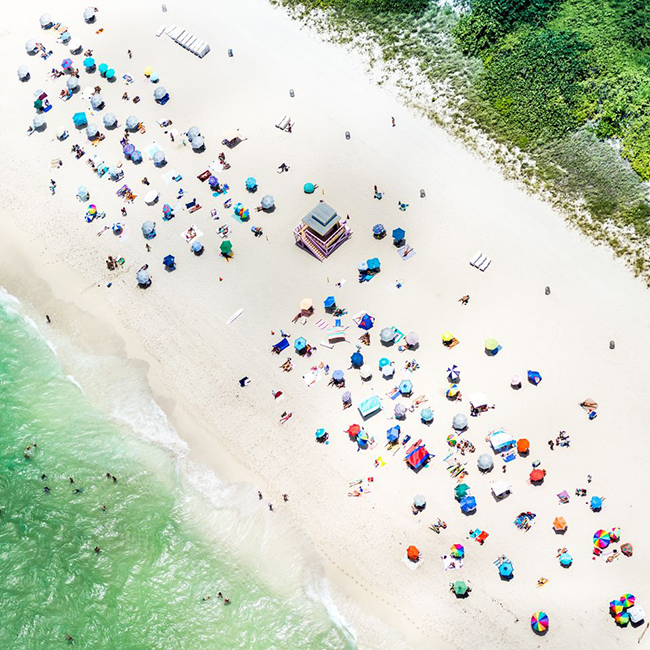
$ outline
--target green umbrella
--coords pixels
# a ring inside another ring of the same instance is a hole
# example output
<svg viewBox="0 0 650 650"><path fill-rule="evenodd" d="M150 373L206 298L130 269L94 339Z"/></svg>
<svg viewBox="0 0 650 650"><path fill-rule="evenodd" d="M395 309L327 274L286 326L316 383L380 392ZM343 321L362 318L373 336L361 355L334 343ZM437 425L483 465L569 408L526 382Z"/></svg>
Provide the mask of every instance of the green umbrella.
<svg viewBox="0 0 650 650"><path fill-rule="evenodd" d="M487 340L486 338L484 345L485 345L485 349L491 351L496 350L499 346L499 344L497 340L493 338L488 338Z"/></svg>
<svg viewBox="0 0 650 650"><path fill-rule="evenodd" d="M309 182L305 183L303 188L305 193L311 194L315 191L315 187L313 183Z"/></svg>
<svg viewBox="0 0 650 650"><path fill-rule="evenodd" d="M41 110L43 106L43 102L41 99L37 99L34 103L34 108L37 110Z"/></svg>
<svg viewBox="0 0 650 650"><path fill-rule="evenodd" d="M465 497L468 493L470 490L470 486L464 483L460 483L462 484L457 485L455 489L455 494L457 499L461 499Z"/></svg>
<svg viewBox="0 0 650 650"><path fill-rule="evenodd" d="M465 581L457 581L453 583L453 589L454 593L458 596L462 596L466 594L468 590L468 586Z"/></svg>
<svg viewBox="0 0 650 650"><path fill-rule="evenodd" d="M220 245L220 249L222 254L226 255L230 253L232 249L232 242L228 240L224 240Z"/></svg>

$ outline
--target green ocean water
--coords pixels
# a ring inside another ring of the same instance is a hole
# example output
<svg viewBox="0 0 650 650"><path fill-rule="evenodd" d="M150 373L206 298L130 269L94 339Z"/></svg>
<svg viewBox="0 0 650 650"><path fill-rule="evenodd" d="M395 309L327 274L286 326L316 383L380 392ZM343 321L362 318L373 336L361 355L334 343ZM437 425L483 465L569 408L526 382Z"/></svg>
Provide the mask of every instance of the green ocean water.
<svg viewBox="0 0 650 650"><path fill-rule="evenodd" d="M187 517L188 494L172 456L165 449L139 439L137 430L130 431L93 405L78 386L65 375L55 354L34 326L25 320L18 303L0 294L0 647L4 650L50 649L68 645L80 648L224 650L246 649L341 650L355 647L347 634L334 622L318 597L309 599L301 589L274 590L248 565L234 560L212 524L210 535L198 534L196 517ZM229 606L217 597L219 590L232 600ZM117 477L117 483L105 476L107 472ZM255 518L245 525L255 527Z"/></svg>

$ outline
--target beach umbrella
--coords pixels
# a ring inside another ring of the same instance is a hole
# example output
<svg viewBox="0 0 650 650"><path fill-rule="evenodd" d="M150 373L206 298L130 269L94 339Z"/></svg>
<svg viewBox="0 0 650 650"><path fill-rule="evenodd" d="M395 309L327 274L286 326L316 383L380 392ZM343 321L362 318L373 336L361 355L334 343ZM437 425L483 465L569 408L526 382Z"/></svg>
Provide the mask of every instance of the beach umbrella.
<svg viewBox="0 0 650 650"><path fill-rule="evenodd" d="M204 140L202 136L198 135L192 139L191 144L193 150L199 150L203 148L204 146Z"/></svg>
<svg viewBox="0 0 650 650"><path fill-rule="evenodd" d="M169 254L163 258L163 262L164 266L168 269L174 269L176 265L175 264L175 259L173 255Z"/></svg>
<svg viewBox="0 0 650 650"><path fill-rule="evenodd" d="M187 132L188 139L190 142L196 137L201 135L200 132L199 127L195 126L189 128Z"/></svg>
<svg viewBox="0 0 650 650"><path fill-rule="evenodd" d="M303 311L311 311L313 308L313 300L309 298L305 298L301 300L300 305L300 310Z"/></svg>
<svg viewBox="0 0 650 650"><path fill-rule="evenodd" d="M528 452L529 450L530 444L528 440L524 438L522 438L517 441L517 449L520 454L524 454Z"/></svg>
<svg viewBox="0 0 650 650"><path fill-rule="evenodd" d="M108 65L105 63L101 63L98 67L98 72L99 70L100 74L105 74L108 69Z"/></svg>
<svg viewBox="0 0 650 650"><path fill-rule="evenodd" d="M129 143L129 144L125 145L123 149L123 152L126 157L130 157L135 151L135 147L134 145Z"/></svg>
<svg viewBox="0 0 650 650"><path fill-rule="evenodd" d="M367 260L367 267L369 271L374 272L379 272L381 267L380 260L376 257Z"/></svg>
<svg viewBox="0 0 650 650"><path fill-rule="evenodd" d="M455 384L454 384L446 390L446 397L452 400L456 399L459 393L459 389L457 385Z"/></svg>
<svg viewBox="0 0 650 650"><path fill-rule="evenodd" d="M82 49L82 45L80 40L76 38L71 40L69 44L69 48L70 52L74 54L78 52L78 51Z"/></svg>
<svg viewBox="0 0 650 650"><path fill-rule="evenodd" d="M361 426L357 424L353 424L348 428L347 432L350 437L356 437L359 433L361 430Z"/></svg>
<svg viewBox="0 0 650 650"><path fill-rule="evenodd" d="M618 542L620 538L621 532L621 531L620 527L614 527L610 532L610 538L612 542Z"/></svg>
<svg viewBox="0 0 650 650"><path fill-rule="evenodd" d="M567 530L567 524L564 518L562 517L556 517L553 522L553 529L557 532L562 532Z"/></svg>
<svg viewBox="0 0 650 650"><path fill-rule="evenodd" d="M31 53L37 50L37 43L34 39L30 39L25 43L25 48L27 53Z"/></svg>
<svg viewBox="0 0 650 650"><path fill-rule="evenodd" d="M305 193L310 194L314 193L315 189L315 185L312 182L308 182L304 184L303 189Z"/></svg>
<svg viewBox="0 0 650 650"><path fill-rule="evenodd" d="M56 131L56 137L59 139L64 139L67 135L68 133L64 126L59 126Z"/></svg>
<svg viewBox="0 0 650 650"><path fill-rule="evenodd" d="M521 388L522 380L521 382L521 377L518 375L514 375L511 380L511 386L513 389L517 389Z"/></svg>
<svg viewBox="0 0 650 650"><path fill-rule="evenodd" d="M151 281L150 271L147 269L140 269L136 274L136 280L140 286L144 286L148 285Z"/></svg>
<svg viewBox="0 0 650 650"><path fill-rule="evenodd" d="M148 66L143 70L144 74L146 77L150 77L150 76L153 72L154 71L152 66Z"/></svg>
<svg viewBox="0 0 650 650"><path fill-rule="evenodd" d="M326 432L324 428L320 428L316 430L315 435L317 440L321 439L322 437L326 435Z"/></svg>
<svg viewBox="0 0 650 650"><path fill-rule="evenodd" d="M413 332L409 332L405 337L405 341L408 347L412 348L416 347L419 343L419 337L417 333Z"/></svg>
<svg viewBox="0 0 650 650"><path fill-rule="evenodd" d="M545 474L543 470L539 469L535 469L533 470L532 470L529 476L531 482L535 483L536 482L541 482L544 480Z"/></svg>
<svg viewBox="0 0 650 650"><path fill-rule="evenodd" d="M17 73L18 77L21 81L27 79L31 76L27 67L23 65L22 65L18 67Z"/></svg>
<svg viewBox="0 0 650 650"><path fill-rule="evenodd" d="M386 233L386 231L384 225L380 223L374 225L372 229L373 235L376 237L383 237Z"/></svg>
<svg viewBox="0 0 650 650"><path fill-rule="evenodd" d="M294 348L296 352L300 352L304 350L307 346L307 342L305 338L301 337L297 338L294 342Z"/></svg>
<svg viewBox="0 0 650 650"><path fill-rule="evenodd" d="M531 625L532 629L536 632L547 632L549 625L549 619L547 614L540 611L532 615L531 620Z"/></svg>
<svg viewBox="0 0 650 650"><path fill-rule="evenodd" d="M419 560L420 554L419 549L416 547L412 545L408 547L407 552L407 556L410 561L414 562Z"/></svg>
<svg viewBox="0 0 650 650"><path fill-rule="evenodd" d="M77 78L75 77L69 77L66 81L66 86L69 90L74 91L79 88L79 82Z"/></svg>
<svg viewBox="0 0 650 650"><path fill-rule="evenodd" d="M635 605L626 611L630 618L630 621L634 624L640 623L644 620L646 615L644 609L639 605Z"/></svg>
<svg viewBox="0 0 650 650"><path fill-rule="evenodd" d="M492 469L494 465L494 461L491 455L485 454L481 454L477 460L477 464L478 468L482 471L487 471Z"/></svg>
<svg viewBox="0 0 650 650"><path fill-rule="evenodd" d="M275 201L274 197L270 195L267 195L263 197L261 201L261 205L263 209L267 210L271 208L275 205Z"/></svg>
<svg viewBox="0 0 650 650"><path fill-rule="evenodd" d="M604 549L608 547L611 541L608 532L602 529L599 529L594 533L593 538L593 542L595 547L602 549Z"/></svg>
<svg viewBox="0 0 650 650"><path fill-rule="evenodd" d="M67 31L66 31L61 34L60 38L62 42L62 43L66 44L67 43L71 40L71 36L69 32Z"/></svg>
<svg viewBox="0 0 650 650"><path fill-rule="evenodd" d="M248 177L245 182L245 186L247 190L251 191L257 189L257 182L255 178L253 177Z"/></svg>
<svg viewBox="0 0 650 650"><path fill-rule="evenodd" d="M101 108L104 104L104 101L102 96L98 93L91 95L90 101L91 107L96 110Z"/></svg>
<svg viewBox="0 0 650 650"><path fill-rule="evenodd" d="M95 62L94 58L90 57L88 57L84 59L83 64L86 69L90 69L94 67L95 66Z"/></svg>
<svg viewBox="0 0 650 650"><path fill-rule="evenodd" d="M464 496L460 501L460 508L463 513L468 513L472 511L476 510L477 504L475 497L471 496Z"/></svg>
<svg viewBox="0 0 650 650"><path fill-rule="evenodd" d="M125 124L126 128L133 131L133 130L137 129L139 122L138 118L134 115L131 115L127 117Z"/></svg>
<svg viewBox="0 0 650 650"><path fill-rule="evenodd" d="M466 495L467 496L470 490L470 486L465 483L461 483L454 488L455 496L457 500L463 499Z"/></svg>
<svg viewBox="0 0 650 650"><path fill-rule="evenodd" d="M41 114L36 114L33 119L33 128L38 130L38 129L42 128L45 124L46 123L45 116Z"/></svg>
<svg viewBox="0 0 650 650"><path fill-rule="evenodd" d="M512 576L514 571L514 568L511 562L503 562L499 567L499 572L500 576L508 578Z"/></svg>
<svg viewBox="0 0 650 650"><path fill-rule="evenodd" d="M602 498L597 496L593 496L590 501L590 508L594 511L598 511L602 509L603 500Z"/></svg>
<svg viewBox="0 0 650 650"><path fill-rule="evenodd" d="M407 409L403 404L399 403L395 405L394 409L394 413L396 418L401 419L405 417L407 412Z"/></svg>
<svg viewBox="0 0 650 650"><path fill-rule="evenodd" d="M139 150L135 150L131 155L131 160L134 164L138 164L142 162L143 159L142 154Z"/></svg>
<svg viewBox="0 0 650 650"><path fill-rule="evenodd" d="M160 78L158 74L155 71L150 74L149 78L151 82L156 83L158 82Z"/></svg>
<svg viewBox="0 0 650 650"><path fill-rule="evenodd" d="M336 307L336 303L335 298L334 296L328 296L324 301L324 308L327 309L333 309Z"/></svg>
<svg viewBox="0 0 650 650"><path fill-rule="evenodd" d="M108 128L113 126L117 124L117 120L116 116L112 113L107 113L103 116L103 120L104 126Z"/></svg>
<svg viewBox="0 0 650 650"><path fill-rule="evenodd" d="M172 207L168 204L166 202L163 206L162 211L164 216L169 218L172 215L173 211Z"/></svg>
<svg viewBox="0 0 650 650"><path fill-rule="evenodd" d="M196 254L198 255L200 253L204 250L204 246L203 245L199 240L196 239L192 242L191 247L191 251Z"/></svg>
<svg viewBox="0 0 650 650"><path fill-rule="evenodd" d="M42 14L39 20L40 24L41 27L45 29L46 28L50 27L52 25L52 21L50 15L46 13Z"/></svg>
<svg viewBox="0 0 650 650"><path fill-rule="evenodd" d="M97 208L95 204L91 204L88 206L87 213L90 215L95 215L97 212Z"/></svg>
<svg viewBox="0 0 650 650"><path fill-rule="evenodd" d="M460 413L455 415L452 421L452 428L458 431L462 431L467 428L468 424L468 419L466 415Z"/></svg>
<svg viewBox="0 0 650 650"><path fill-rule="evenodd" d="M216 187L219 183L217 176L211 175L208 179L208 184L211 188Z"/></svg>
<svg viewBox="0 0 650 650"><path fill-rule="evenodd" d="M357 351L351 355L351 363L354 368L360 368L363 364L364 360L363 355L359 352Z"/></svg>
<svg viewBox="0 0 650 650"><path fill-rule="evenodd" d="M398 440L401 432L401 428L400 425L395 425L387 430L387 440L390 442L394 442Z"/></svg>
<svg viewBox="0 0 650 650"><path fill-rule="evenodd" d="M458 441L457 440L456 435L457 434L453 433L448 435L446 440L448 445L452 447L456 446Z"/></svg>
<svg viewBox="0 0 650 650"><path fill-rule="evenodd" d="M228 240L224 240L221 244L220 246L220 250L222 254L222 255L227 256L231 253L232 249L232 244L233 243Z"/></svg>
<svg viewBox="0 0 650 650"><path fill-rule="evenodd" d="M411 394L413 390L413 386L411 381L409 380L403 380L399 385L399 391L401 395L406 396L410 395Z"/></svg>
<svg viewBox="0 0 650 650"><path fill-rule="evenodd" d="M467 594L468 590L468 584L464 581L455 581L452 586L455 596L463 596Z"/></svg>
<svg viewBox="0 0 650 650"><path fill-rule="evenodd" d="M88 193L87 187L82 185L78 187L77 196L81 201L87 201L89 197L89 193Z"/></svg>
<svg viewBox="0 0 650 650"><path fill-rule="evenodd" d="M165 161L165 155L164 151L160 150L159 150L155 152L153 156L153 160L154 164L158 166L163 164Z"/></svg>
<svg viewBox="0 0 650 650"><path fill-rule="evenodd" d="M614 601L610 601L609 608L610 614L614 616L624 611L624 607L622 602L619 600L612 600Z"/></svg>
<svg viewBox="0 0 650 650"><path fill-rule="evenodd" d="M368 266L367 262L363 261L361 262L359 262L357 266L360 273L364 273L368 271Z"/></svg>
<svg viewBox="0 0 650 650"><path fill-rule="evenodd" d="M61 67L65 70L69 69L72 65L73 61L69 58L67 58L63 60L61 64Z"/></svg>
<svg viewBox="0 0 650 650"><path fill-rule="evenodd" d="M630 557L633 555L633 546L629 543L625 543L621 545L621 551L625 556Z"/></svg>
<svg viewBox="0 0 650 650"><path fill-rule="evenodd" d="M385 378L390 378L394 375L395 371L394 365L391 364L384 366L381 368L382 376Z"/></svg>
<svg viewBox="0 0 650 650"><path fill-rule="evenodd" d="M421 420L425 423L430 423L433 419L433 414L432 410L428 408L424 408L421 412Z"/></svg>
<svg viewBox="0 0 650 650"><path fill-rule="evenodd" d="M615 616L615 620L616 624L622 627L626 626L629 622L630 621L630 617L628 613L626 612L621 612Z"/></svg>
<svg viewBox="0 0 650 650"><path fill-rule="evenodd" d="M157 201L159 197L159 192L156 190L151 190L145 195L144 200L146 204L151 205L157 202Z"/></svg>
<svg viewBox="0 0 650 650"><path fill-rule="evenodd" d="M393 328L385 327L380 332L380 339L382 343L387 344L393 342L396 336L396 332Z"/></svg>
<svg viewBox="0 0 650 650"><path fill-rule="evenodd" d="M621 602L625 608L629 608L635 605L635 596L631 594L628 593L621 595L620 600Z"/></svg>
<svg viewBox="0 0 650 650"><path fill-rule="evenodd" d="M368 433L364 430L366 429L361 429L357 436L357 442L360 443L367 443L369 439Z"/></svg>
<svg viewBox="0 0 650 650"><path fill-rule="evenodd" d="M453 334L449 331L445 331L442 335L442 340L443 344L447 344L451 342L454 338Z"/></svg>
<svg viewBox="0 0 650 650"><path fill-rule="evenodd" d="M567 552L563 552L559 557L559 561L562 567L568 567L572 564L573 560L572 556L568 553Z"/></svg>
<svg viewBox="0 0 650 650"><path fill-rule="evenodd" d="M536 386L541 382L542 378L540 373L536 371L530 371L530 370L527 372L528 382Z"/></svg>
<svg viewBox="0 0 650 650"><path fill-rule="evenodd" d="M155 99L155 100L160 101L164 99L164 98L168 96L168 94L166 90L163 86L160 86L155 89L153 94Z"/></svg>
<svg viewBox="0 0 650 650"><path fill-rule="evenodd" d="M341 396L343 404L347 404L352 402L352 396L350 391L344 391Z"/></svg>
<svg viewBox="0 0 650 650"><path fill-rule="evenodd" d="M460 559L464 557L465 553L464 548L461 544L452 544L450 552L453 557L458 558Z"/></svg>
<svg viewBox="0 0 650 650"><path fill-rule="evenodd" d="M426 505L426 500L424 496L420 494L419 494L414 497L413 503L416 508L424 508Z"/></svg>
<svg viewBox="0 0 650 650"><path fill-rule="evenodd" d="M111 179L115 180L119 178L121 173L119 168L115 165L111 165L108 169L108 173L111 178Z"/></svg>
<svg viewBox="0 0 650 650"><path fill-rule="evenodd" d="M94 8L90 7L86 7L83 13L84 20L89 23L93 21L95 18L95 12Z"/></svg>
<svg viewBox="0 0 650 650"><path fill-rule="evenodd" d="M453 365L447 368L447 378L449 382L453 383L457 383L460 379L460 370L457 365Z"/></svg>
<svg viewBox="0 0 650 650"><path fill-rule="evenodd" d="M499 345L498 341L494 338L489 338L485 340L484 345L485 349L492 352L496 350L499 346Z"/></svg>
<svg viewBox="0 0 650 650"><path fill-rule="evenodd" d="M156 233L155 230L155 222L150 220L146 220L142 225L141 229L144 237L150 239L154 237Z"/></svg>
<svg viewBox="0 0 650 650"><path fill-rule="evenodd" d="M332 374L332 378L335 382L339 382L343 380L344 378L344 372L341 370L335 370Z"/></svg>
<svg viewBox="0 0 650 650"><path fill-rule="evenodd" d="M374 326L374 319L368 314L364 314L364 315L359 322L358 327L367 331Z"/></svg>
<svg viewBox="0 0 650 650"><path fill-rule="evenodd" d="M97 125L95 124L89 124L86 128L86 133L87 137L91 140L95 139L98 135L99 133L99 129Z"/></svg>
<svg viewBox="0 0 650 650"><path fill-rule="evenodd" d="M238 202L239 203L236 203L233 209L235 214L240 217L242 213L243 215L244 208L243 204Z"/></svg>
<svg viewBox="0 0 650 650"><path fill-rule="evenodd" d="M392 231L392 236L395 241L395 242L399 242L405 239L405 230L401 228L397 228Z"/></svg>
<svg viewBox="0 0 650 650"><path fill-rule="evenodd" d="M36 110L38 111L42 110L43 106L43 100L39 99L38 99L36 100L35 100L33 105Z"/></svg>

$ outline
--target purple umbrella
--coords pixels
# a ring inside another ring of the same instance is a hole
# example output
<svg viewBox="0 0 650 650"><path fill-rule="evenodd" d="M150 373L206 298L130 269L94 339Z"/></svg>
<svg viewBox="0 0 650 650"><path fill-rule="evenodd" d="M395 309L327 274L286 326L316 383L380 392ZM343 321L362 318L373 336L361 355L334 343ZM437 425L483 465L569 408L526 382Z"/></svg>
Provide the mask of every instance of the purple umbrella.
<svg viewBox="0 0 650 650"><path fill-rule="evenodd" d="M208 183L210 187L214 187L214 186L218 185L219 182L217 177L213 175L211 175L208 179Z"/></svg>
<svg viewBox="0 0 650 650"><path fill-rule="evenodd" d="M63 69L67 69L71 67L72 65L72 60L68 58L63 60L61 66Z"/></svg>
<svg viewBox="0 0 650 650"><path fill-rule="evenodd" d="M125 156L129 157L132 155L135 150L135 146L134 145L129 143L130 144L125 145L123 149L123 152Z"/></svg>

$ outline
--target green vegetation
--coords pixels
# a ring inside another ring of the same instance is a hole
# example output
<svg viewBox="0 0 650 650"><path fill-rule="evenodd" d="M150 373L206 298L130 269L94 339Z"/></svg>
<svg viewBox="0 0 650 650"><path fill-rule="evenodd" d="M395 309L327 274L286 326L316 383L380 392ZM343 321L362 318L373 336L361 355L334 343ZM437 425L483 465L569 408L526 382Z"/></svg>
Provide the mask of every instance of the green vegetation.
<svg viewBox="0 0 650 650"><path fill-rule="evenodd" d="M439 121L445 92L463 100L446 102L445 125L471 144L472 130L477 127L502 146L497 158L509 175L516 166L518 178L536 190L550 191L555 204L563 208L575 223L597 240L604 241L629 259L635 271L650 278L646 257L650 234L650 207L644 182L650 179L650 0L456 0L461 13L428 0L270 0L286 6L304 19L318 20L340 39L364 47L373 63L379 45L384 72L394 75L409 101ZM429 83L437 95L424 97L416 75ZM510 155L502 158L503 146L510 148ZM612 236L614 226L619 228L620 236Z"/></svg>

